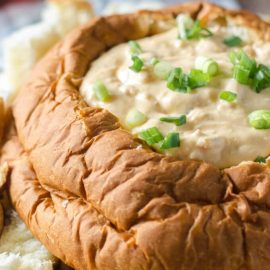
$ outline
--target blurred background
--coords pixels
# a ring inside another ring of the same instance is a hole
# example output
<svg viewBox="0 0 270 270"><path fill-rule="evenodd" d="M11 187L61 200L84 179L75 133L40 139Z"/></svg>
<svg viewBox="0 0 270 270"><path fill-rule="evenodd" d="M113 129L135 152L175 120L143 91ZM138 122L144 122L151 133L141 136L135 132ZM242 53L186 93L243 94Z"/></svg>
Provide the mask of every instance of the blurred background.
<svg viewBox="0 0 270 270"><path fill-rule="evenodd" d="M2 45L5 38L18 29L23 27L40 21L42 10L44 10L45 0L0 0L0 71L1 71L3 60L2 56L3 54ZM157 9L167 5L169 5L191 1L192 0L90 0L94 9L94 14L98 15L102 14L123 13L145 8ZM265 15L270 14L270 0L211 0L208 2L213 2L229 8L245 8Z"/></svg>
<svg viewBox="0 0 270 270"><path fill-rule="evenodd" d="M33 23L39 20L40 16L40 12L45 1L37 0L0 0L0 40L11 32L25 25ZM118 10L124 12L129 9L129 6L134 5L134 8L139 7L147 7L158 8L167 4L172 4L184 2L189 1L179 0L134 0L135 1L130 0L126 1L122 0L92 0L96 14L106 13L110 8ZM270 0L256 0L258 1L250 0L214 0L210 2L214 2L232 8L238 8L243 7L250 8L254 10L261 11L270 10ZM140 3L140 6L137 4Z"/></svg>
<svg viewBox="0 0 270 270"><path fill-rule="evenodd" d="M0 0L0 43L3 38L12 32L24 26L38 21L45 1L39 0ZM132 5L133 6L131 10L138 8L158 8L167 5L191 1L189 0L130 0L126 1L122 0L91 0L96 14L116 12L129 12ZM213 0L209 2L213 2L230 8L246 8L258 12L265 13L270 12L270 0Z"/></svg>

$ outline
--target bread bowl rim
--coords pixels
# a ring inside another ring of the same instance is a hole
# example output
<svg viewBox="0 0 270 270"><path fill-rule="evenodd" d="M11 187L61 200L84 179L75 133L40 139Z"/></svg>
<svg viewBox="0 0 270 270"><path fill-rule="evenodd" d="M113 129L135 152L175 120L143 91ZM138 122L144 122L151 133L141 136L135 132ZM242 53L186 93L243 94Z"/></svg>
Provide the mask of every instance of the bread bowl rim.
<svg viewBox="0 0 270 270"><path fill-rule="evenodd" d="M37 87L37 84L28 81L23 88L13 107L16 126L19 136L20 141L29 156L34 168L38 173L38 177L43 179L50 176L47 171L41 169L45 165L35 164L34 160L36 156L34 143L27 138L26 134L31 136L32 131L29 127L29 121L33 112L30 107L25 112L22 106L29 97L33 99L29 103L31 106L38 101L42 100L46 96L39 96L33 88ZM91 30L95 32L96 38L98 40L102 38L106 41L107 35L102 32L102 36L98 32L100 24L104 27L108 26L108 20L114 23L123 17L126 23L133 19L137 28L140 25L142 17L144 16L152 21L148 30L151 33L155 33L155 20L159 21L163 17L169 21L173 20L174 14L178 14L177 8L174 8L173 11L153 12L143 11L134 17L130 16L127 17L118 15L107 18L100 18L91 24ZM267 41L269 37L269 26L256 17L244 12L232 12L226 11L218 7L206 4L198 4L199 9L197 11L203 20L211 14L218 17L217 15L232 17L237 21L243 20L246 25L260 34L263 30ZM53 62L60 59L54 60L56 55L63 52L66 56L74 51L74 47L80 40L83 34L90 25L81 28L79 35L79 30L75 31L64 41L56 46L53 51L44 58L33 72L31 76L41 76L44 81L44 67L50 69ZM78 88L78 82L81 76L77 76L81 71L73 57L72 55L71 60L67 57L60 67L57 63L54 74L46 74L45 80L49 80L55 76L61 74L61 68L66 71L65 78L72 87ZM99 136L106 133L107 125L102 132L89 130L87 129L88 123L84 121L85 113L84 109L88 107L73 90L70 94L71 99L77 101L77 106L75 109L76 117L79 117L84 127L84 131L89 132L95 136ZM129 227L129 220L128 220L120 226L121 230ZM85 190L75 187L78 191L80 195L85 196ZM57 92L54 88L59 86L50 84L50 90ZM64 192L71 191L68 186L62 186ZM117 122L113 124L113 130L117 130L119 126ZM191 5L180 6L182 11ZM27 98L24 93L26 90L31 92ZM111 115L108 121L117 121ZM41 186L45 187L48 183L43 181ZM57 189L52 182L50 188ZM135 20L141 15L139 22ZM99 110L93 112L98 113L103 112ZM172 162L176 162L172 159L167 159ZM47 160L51 157L45 155ZM66 44L68 39L71 44ZM106 46L110 47L110 41ZM110 115L105 113L106 118ZM257 166L265 167L263 164ZM139 28L141 32L145 30ZM127 41L132 38L126 38ZM70 61L66 67L65 64ZM84 68L87 69L87 63ZM19 213L24 210L20 209ZM44 152L38 152L39 154Z"/></svg>

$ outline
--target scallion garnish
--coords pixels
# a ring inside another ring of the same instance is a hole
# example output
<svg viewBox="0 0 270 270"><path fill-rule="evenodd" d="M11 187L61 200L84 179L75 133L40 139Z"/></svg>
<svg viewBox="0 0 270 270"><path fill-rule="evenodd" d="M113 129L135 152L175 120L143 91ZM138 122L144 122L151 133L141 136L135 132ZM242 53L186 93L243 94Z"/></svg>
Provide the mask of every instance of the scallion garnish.
<svg viewBox="0 0 270 270"><path fill-rule="evenodd" d="M214 76L218 73L219 67L217 63L217 62L210 58L204 57L198 57L195 62L195 65L196 69L202 70L205 73L209 74L210 76Z"/></svg>
<svg viewBox="0 0 270 270"><path fill-rule="evenodd" d="M194 23L193 27L189 30L187 32L187 39L193 39L204 38L212 36L213 34L210 30L201 26L201 22L200 20L196 20Z"/></svg>
<svg viewBox="0 0 270 270"><path fill-rule="evenodd" d="M241 45L242 41L243 40L239 37L234 35L232 36L226 37L223 41L223 43L229 47L232 47Z"/></svg>
<svg viewBox="0 0 270 270"><path fill-rule="evenodd" d="M154 66L160 62L160 60L158 58L154 57L150 60L152 61L150 62L152 66Z"/></svg>
<svg viewBox="0 0 270 270"><path fill-rule="evenodd" d="M167 86L170 90L178 92L189 93L193 89L205 86L209 83L210 79L210 78L209 74L204 73L200 70L196 69L192 69L190 73L188 75L183 73L182 69L180 68L174 68L170 73L167 80Z"/></svg>
<svg viewBox="0 0 270 270"><path fill-rule="evenodd" d="M210 82L210 78L209 74L205 73L200 70L196 69L192 69L189 75L188 76L188 86L192 89L193 89L205 86Z"/></svg>
<svg viewBox="0 0 270 270"><path fill-rule="evenodd" d="M248 118L249 124L252 127L256 129L270 129L270 111L266 110L258 110L249 114Z"/></svg>
<svg viewBox="0 0 270 270"><path fill-rule="evenodd" d="M250 74L250 70L246 68L245 67L240 65L236 65L234 68L233 73L234 78L241 84L248 85L251 81Z"/></svg>
<svg viewBox="0 0 270 270"><path fill-rule="evenodd" d="M133 55L137 55L141 53L142 53L142 51L141 47L138 42L132 40L128 42L128 44L130 48L130 53Z"/></svg>
<svg viewBox="0 0 270 270"><path fill-rule="evenodd" d="M139 72L141 71L144 65L143 59L142 61L137 55L133 55L132 58L133 63L129 68L134 71L138 73Z"/></svg>
<svg viewBox="0 0 270 270"><path fill-rule="evenodd" d="M189 30L193 27L194 23L194 20L189 16L191 15L185 14L179 14L176 19L177 23L178 31L178 35L180 39L188 39L187 34L187 30Z"/></svg>
<svg viewBox="0 0 270 270"><path fill-rule="evenodd" d="M258 163L266 163L266 158L262 156L259 156L255 158L257 159L253 160Z"/></svg>
<svg viewBox="0 0 270 270"><path fill-rule="evenodd" d="M231 52L230 54L230 58L232 62L235 66L240 66L245 69L249 71L249 74L251 78L253 77L256 71L256 62L255 60L250 58L243 50L241 50L237 52Z"/></svg>
<svg viewBox="0 0 270 270"><path fill-rule="evenodd" d="M213 35L211 31L208 29L201 26L201 21L199 20L194 21L189 15L185 14L181 14L177 16L177 18L178 34L180 39L188 39L188 40L192 39L196 39L208 37Z"/></svg>
<svg viewBox="0 0 270 270"><path fill-rule="evenodd" d="M167 135L161 143L160 145L160 149L163 150L169 149L177 147L181 146L180 145L180 138L179 133L171 132L172 133L168 133Z"/></svg>
<svg viewBox="0 0 270 270"><path fill-rule="evenodd" d="M234 66L233 70L234 74L233 75L236 80L241 84L249 85L256 72L256 61L252 59L242 50L241 50L237 52L231 52L230 55L231 62L232 62Z"/></svg>
<svg viewBox="0 0 270 270"><path fill-rule="evenodd" d="M99 80L97 81L93 84L93 90L97 99L103 102L107 102L109 101L111 97L108 90L105 85L104 85L102 81Z"/></svg>
<svg viewBox="0 0 270 270"><path fill-rule="evenodd" d="M135 108L129 111L126 117L125 122L128 127L133 128L141 125L145 123L147 119L147 117L141 112Z"/></svg>
<svg viewBox="0 0 270 270"><path fill-rule="evenodd" d="M168 77L170 73L173 68L170 63L162 61L161 62L157 62L154 66L154 73L159 79L166 80Z"/></svg>
<svg viewBox="0 0 270 270"><path fill-rule="evenodd" d="M153 145L157 143L158 143L164 139L164 138L160 131L155 127L151 127L139 133L139 138L140 138L145 141L148 145Z"/></svg>
<svg viewBox="0 0 270 270"><path fill-rule="evenodd" d="M186 124L187 120L187 119L186 115L179 115L181 116L173 117L172 116L162 117L161 116L160 121L164 122L171 123L175 124L177 126L181 126L185 124Z"/></svg>
<svg viewBox="0 0 270 270"><path fill-rule="evenodd" d="M237 94L233 92L229 91L222 91L221 93L220 91L219 98L223 100L231 103L232 102L236 100L237 96Z"/></svg>
<svg viewBox="0 0 270 270"><path fill-rule="evenodd" d="M174 68L170 73L167 80L167 87L171 90L173 91L186 93L190 91L190 89L188 83L188 76L185 74L183 72L181 68Z"/></svg>
<svg viewBox="0 0 270 270"><path fill-rule="evenodd" d="M261 64L257 66L257 71L253 80L252 85L253 90L258 93L262 91L262 90L267 88L270 87L270 68L269 68L266 66Z"/></svg>
<svg viewBox="0 0 270 270"><path fill-rule="evenodd" d="M267 88L270 87L270 68L266 66L261 64L257 65L256 61L248 56L247 55L242 49L241 51L237 52L231 52L230 57L231 61L234 65L233 69L234 73L234 77L239 83L251 86L254 91L258 93Z"/></svg>

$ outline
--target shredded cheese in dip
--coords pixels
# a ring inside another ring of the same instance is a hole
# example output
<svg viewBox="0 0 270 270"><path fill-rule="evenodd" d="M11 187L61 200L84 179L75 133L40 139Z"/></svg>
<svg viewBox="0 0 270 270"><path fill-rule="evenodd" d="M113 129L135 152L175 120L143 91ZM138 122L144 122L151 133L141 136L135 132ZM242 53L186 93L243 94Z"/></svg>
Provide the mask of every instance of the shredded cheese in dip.
<svg viewBox="0 0 270 270"><path fill-rule="evenodd" d="M197 159L212 163L221 168L237 165L243 161L253 160L258 156L268 156L270 152L270 130L256 130L248 125L248 114L253 111L262 109L270 110L270 89L266 89L258 94L251 90L249 86L245 86L236 82L232 75L233 66L229 58L229 51L235 49L226 46L223 42L224 38L234 34L240 36L243 41L243 49L259 63L270 65L270 44L254 39L248 29L243 28L214 26L209 29L214 33L212 37L196 40L177 40L177 28L172 29L164 33L138 40L143 52L140 56L144 61L145 65L142 71L137 73L128 68L132 65L130 50L128 44L121 44L111 49L93 62L90 69L83 82L80 90L87 103L92 106L103 107L116 115L124 126L125 117L130 109L135 108L144 113L148 119L144 124L130 130L135 135L149 127L156 127L165 135L169 132L179 132L182 146L166 150L165 154L171 155L181 159ZM198 56L210 57L219 64L220 74L213 78L207 87L198 88L188 94L171 91L167 87L166 82L155 77L150 61L154 57L170 63L174 67L181 67L187 74L195 65L195 61ZM101 79L112 96L111 102L104 103L96 99L92 89L93 83ZM187 114L187 123L179 127L171 123L160 122L160 117L167 116L178 116L182 114ZM237 101L230 103L219 99L219 93L225 90L237 93Z"/></svg>

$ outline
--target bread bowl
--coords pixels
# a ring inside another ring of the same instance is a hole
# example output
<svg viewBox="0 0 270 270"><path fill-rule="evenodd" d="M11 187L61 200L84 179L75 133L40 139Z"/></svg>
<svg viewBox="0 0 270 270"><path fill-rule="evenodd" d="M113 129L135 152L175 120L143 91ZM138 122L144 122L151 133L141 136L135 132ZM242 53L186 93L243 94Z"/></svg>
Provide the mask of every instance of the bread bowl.
<svg viewBox="0 0 270 270"><path fill-rule="evenodd" d="M212 24L240 28L265 44L270 40L270 26L249 12L229 11L212 5L199 3L178 6L157 12L144 11L136 14L97 18L71 34L46 55L34 69L29 80L20 91L12 107L15 126L11 123L6 132L6 142L3 147L1 161L9 163L10 169L9 179L10 183L9 191L14 207L35 236L56 256L75 269L205 269L225 270L230 269L269 269L270 223L269 208L269 169L267 164L256 163L251 160L231 167L218 163L219 168L203 161L183 160L157 153L125 129L116 116L104 109L87 105L79 91L91 63L107 50L121 43L156 35L175 27L175 19L178 14L184 13L201 20L202 24L208 27Z"/></svg>

